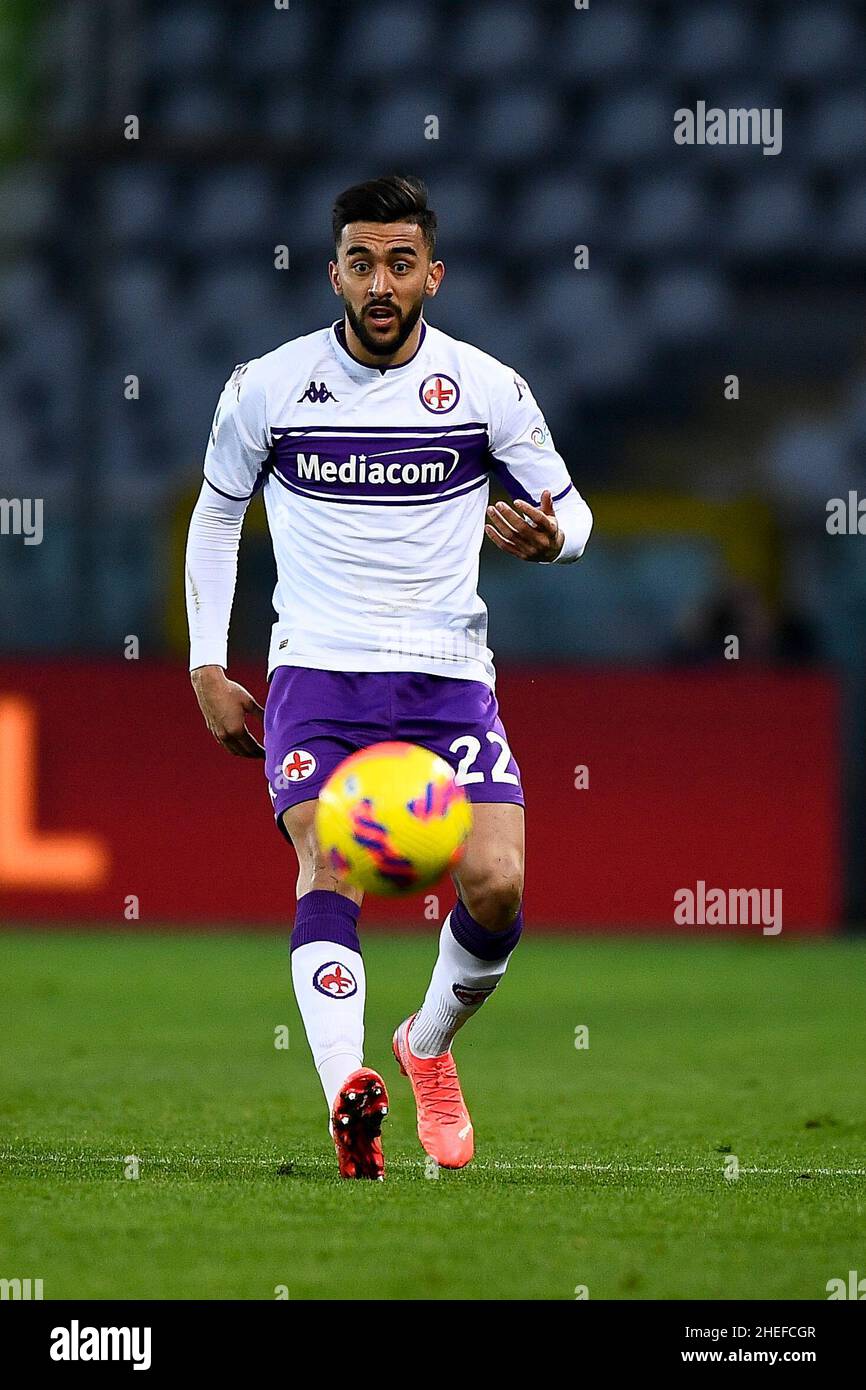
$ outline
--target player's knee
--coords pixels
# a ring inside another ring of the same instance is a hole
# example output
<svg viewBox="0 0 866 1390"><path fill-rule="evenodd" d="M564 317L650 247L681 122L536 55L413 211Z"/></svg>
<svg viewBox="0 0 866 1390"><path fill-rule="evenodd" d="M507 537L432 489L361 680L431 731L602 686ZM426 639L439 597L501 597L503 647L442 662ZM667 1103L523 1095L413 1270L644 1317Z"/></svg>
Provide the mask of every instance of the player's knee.
<svg viewBox="0 0 866 1390"><path fill-rule="evenodd" d="M479 925L492 932L504 931L512 924L520 909L523 892L523 876L516 864L511 871L491 873L478 879L473 884L464 886L464 902L471 916Z"/></svg>
<svg viewBox="0 0 866 1390"><path fill-rule="evenodd" d="M315 831L315 810L306 802L302 806L289 808L282 816L283 827L297 855L301 877L311 879L325 867Z"/></svg>
<svg viewBox="0 0 866 1390"><path fill-rule="evenodd" d="M281 817L282 825L295 850L298 861L297 893L299 897L313 890L333 891L360 904L363 898L362 891L340 880L321 849L315 829L315 802L306 802L287 809Z"/></svg>
<svg viewBox="0 0 866 1390"><path fill-rule="evenodd" d="M315 831L315 803L305 802L285 810L281 817L282 826L301 860L314 857L317 847Z"/></svg>

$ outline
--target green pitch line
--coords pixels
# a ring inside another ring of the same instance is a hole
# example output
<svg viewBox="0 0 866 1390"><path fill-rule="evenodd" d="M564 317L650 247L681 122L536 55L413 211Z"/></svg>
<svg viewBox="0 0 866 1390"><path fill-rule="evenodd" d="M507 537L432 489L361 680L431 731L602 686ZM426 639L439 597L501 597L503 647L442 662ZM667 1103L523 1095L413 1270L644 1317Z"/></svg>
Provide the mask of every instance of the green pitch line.
<svg viewBox="0 0 866 1390"><path fill-rule="evenodd" d="M866 943L800 943L779 938L727 943L545 938L524 940L498 993L461 1034L455 1049L476 1128L478 1159L468 1170L428 1178L415 1135L412 1098L390 1055L390 1031L420 1001L432 963L436 936L367 936L368 1063L383 1070L393 1108L385 1133L389 1173L385 1184L340 1183L327 1134L322 1098L293 1001L285 941L276 936L134 935L0 934L4 1003L0 1019L0 1278L42 1278L46 1298L272 1298L282 1286L292 1298L570 1299L585 1285L591 1298L825 1298L827 1280L866 1270ZM289 1050L273 1046L287 1026Z"/></svg>

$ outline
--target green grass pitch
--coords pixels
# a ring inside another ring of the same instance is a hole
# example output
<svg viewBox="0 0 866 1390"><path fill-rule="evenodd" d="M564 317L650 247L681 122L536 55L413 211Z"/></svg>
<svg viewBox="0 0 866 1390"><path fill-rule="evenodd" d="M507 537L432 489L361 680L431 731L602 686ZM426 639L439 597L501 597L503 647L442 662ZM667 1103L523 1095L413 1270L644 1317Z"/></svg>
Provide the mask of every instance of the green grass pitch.
<svg viewBox="0 0 866 1390"><path fill-rule="evenodd" d="M579 1285L594 1299L772 1298L824 1299L828 1279L866 1272L866 1049L863 1032L866 942L811 943L760 938L737 942L540 937L524 940L497 995L464 1030L455 1049L476 1130L477 1158L469 1169L430 1180L415 1136L412 1097L390 1054L391 1029L420 1001L433 960L436 935L367 934L367 1062L384 1072L393 1105L385 1133L386 1183L339 1182L326 1128L323 1101L291 994L286 942L277 935L136 934L38 932L0 934L4 1002L0 1038L0 1277L43 1278L45 1298L274 1298L282 1286L291 1299L573 1299ZM728 1151L739 1160L739 1178L723 1175ZM289 1027L289 1049L275 1048L275 1029ZM139 1158L139 1178L123 1175L128 1154ZM575 1028L589 1029L589 1048L575 1048Z"/></svg>

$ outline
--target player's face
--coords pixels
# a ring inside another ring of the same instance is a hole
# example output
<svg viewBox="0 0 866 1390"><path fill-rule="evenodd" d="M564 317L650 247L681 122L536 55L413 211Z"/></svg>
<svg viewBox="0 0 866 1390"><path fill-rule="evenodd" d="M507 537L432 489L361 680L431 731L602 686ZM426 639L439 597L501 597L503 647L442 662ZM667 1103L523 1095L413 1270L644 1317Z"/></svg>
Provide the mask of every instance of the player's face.
<svg viewBox="0 0 866 1390"><path fill-rule="evenodd" d="M336 260L329 267L333 287L343 300L349 325L366 351L379 358L392 357L406 342L419 320L425 298L436 293L444 271L443 263L431 261L429 250L418 226L411 223L388 223L354 222L343 229Z"/></svg>

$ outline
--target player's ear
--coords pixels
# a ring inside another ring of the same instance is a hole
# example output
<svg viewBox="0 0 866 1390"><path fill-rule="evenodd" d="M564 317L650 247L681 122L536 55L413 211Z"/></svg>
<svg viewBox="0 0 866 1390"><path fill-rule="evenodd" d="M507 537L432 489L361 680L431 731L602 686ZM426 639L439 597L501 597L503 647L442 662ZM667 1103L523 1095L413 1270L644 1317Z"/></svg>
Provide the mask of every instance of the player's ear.
<svg viewBox="0 0 866 1390"><path fill-rule="evenodd" d="M445 273L445 266L443 261L435 261L430 264L427 275L425 291L427 297L434 297L437 292Z"/></svg>
<svg viewBox="0 0 866 1390"><path fill-rule="evenodd" d="M335 294L342 295L342 288L341 279L337 263L332 261L328 268L330 281Z"/></svg>

